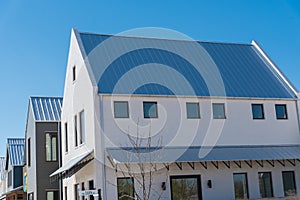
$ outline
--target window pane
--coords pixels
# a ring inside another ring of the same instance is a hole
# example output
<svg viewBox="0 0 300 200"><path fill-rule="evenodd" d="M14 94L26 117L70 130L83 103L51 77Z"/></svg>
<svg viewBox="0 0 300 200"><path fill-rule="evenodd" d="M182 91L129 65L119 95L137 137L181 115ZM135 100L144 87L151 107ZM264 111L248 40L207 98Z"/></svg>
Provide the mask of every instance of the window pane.
<svg viewBox="0 0 300 200"><path fill-rule="evenodd" d="M186 103L187 114L187 118L200 118L199 103Z"/></svg>
<svg viewBox="0 0 300 200"><path fill-rule="evenodd" d="M252 111L253 119L264 119L263 104L252 104Z"/></svg>
<svg viewBox="0 0 300 200"><path fill-rule="evenodd" d="M134 199L134 186L133 179L131 178L118 178L117 180L118 198L120 200L130 200Z"/></svg>
<svg viewBox="0 0 300 200"><path fill-rule="evenodd" d="M275 105L276 114L276 118L279 119L287 119L287 116L286 105Z"/></svg>
<svg viewBox="0 0 300 200"><path fill-rule="evenodd" d="M50 135L48 132L46 135L46 161L51 161L51 140Z"/></svg>
<svg viewBox="0 0 300 200"><path fill-rule="evenodd" d="M180 200L187 199L196 200L200 199L200 177L190 176L185 176L181 177L180 176L176 177L171 177L171 188L172 200Z"/></svg>
<svg viewBox="0 0 300 200"><path fill-rule="evenodd" d="M78 135L77 130L77 115L75 115L74 118L74 129L75 143L75 147L79 146L78 145L78 137L77 133Z"/></svg>
<svg viewBox="0 0 300 200"><path fill-rule="evenodd" d="M52 159L50 160L55 161L57 160L57 140L56 136L52 135L52 144L51 142L52 146L51 145L52 153Z"/></svg>
<svg viewBox="0 0 300 200"><path fill-rule="evenodd" d="M259 182L260 192L261 197L264 198L269 197L273 197L273 191L272 184L271 173L269 172L260 172L262 173L258 173Z"/></svg>
<svg viewBox="0 0 300 200"><path fill-rule="evenodd" d="M54 193L52 192L47 192L47 200L54 200Z"/></svg>
<svg viewBox="0 0 300 200"><path fill-rule="evenodd" d="M85 142L85 118L84 111L83 111L81 112L80 113L80 117L79 115L80 119L80 144L81 144Z"/></svg>
<svg viewBox="0 0 300 200"><path fill-rule="evenodd" d="M128 102L114 102L114 117L117 118L129 118L128 106Z"/></svg>
<svg viewBox="0 0 300 200"><path fill-rule="evenodd" d="M65 125L65 151L68 152L68 126L66 122Z"/></svg>
<svg viewBox="0 0 300 200"><path fill-rule="evenodd" d="M159 117L157 115L157 102L143 102L144 118L155 118Z"/></svg>
<svg viewBox="0 0 300 200"><path fill-rule="evenodd" d="M224 104L215 103L214 105L213 103L213 118L216 119L225 119L225 109Z"/></svg>
<svg viewBox="0 0 300 200"><path fill-rule="evenodd" d="M291 196L296 195L296 187L294 173L293 171L285 171L287 172L282 172L283 183L285 196Z"/></svg>
<svg viewBox="0 0 300 200"><path fill-rule="evenodd" d="M238 199L247 199L248 197L247 179L247 175L242 173L238 174L233 174L234 184L235 194L235 198Z"/></svg>

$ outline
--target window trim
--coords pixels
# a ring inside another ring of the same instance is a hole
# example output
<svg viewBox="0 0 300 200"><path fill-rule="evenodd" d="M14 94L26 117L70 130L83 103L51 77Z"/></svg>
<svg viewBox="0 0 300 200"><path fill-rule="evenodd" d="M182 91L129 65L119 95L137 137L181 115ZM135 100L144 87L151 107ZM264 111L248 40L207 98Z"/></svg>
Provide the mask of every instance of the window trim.
<svg viewBox="0 0 300 200"><path fill-rule="evenodd" d="M286 104L275 104L275 116L277 120L287 120L288 119L287 106ZM277 114L277 110L276 107L279 106L283 106L285 110L284 109L285 113L285 117L283 118L278 118Z"/></svg>
<svg viewBox="0 0 300 200"><path fill-rule="evenodd" d="M202 194L201 179L201 175L173 175L169 177L170 182L170 186L171 200L173 200L173 191L172 180L175 179L182 179L191 178L195 178L197 179L197 183L198 187L197 188L198 192L198 196L201 200L203 199Z"/></svg>
<svg viewBox="0 0 300 200"><path fill-rule="evenodd" d="M157 119L158 117L158 105L157 101L143 101L143 113L144 119ZM156 112L156 116L154 117L146 116L145 113L145 108L144 104L147 103L145 104L149 103L153 103L155 106L156 104L155 108Z"/></svg>
<svg viewBox="0 0 300 200"><path fill-rule="evenodd" d="M47 131L43 134L45 134L45 146L44 144L45 152L45 161L48 162L58 162L58 144L59 146L58 141L58 133L54 131ZM52 147L52 137L49 138L51 138L50 142L51 140L51 159L49 160L47 160L47 153L46 140L46 136L48 133L51 137L51 135L55 135L56 137L56 158L57 159L53 160L52 151L53 150Z"/></svg>
<svg viewBox="0 0 300 200"><path fill-rule="evenodd" d="M252 119L255 120L264 120L265 119L264 106L263 104L258 103L255 103L251 104L252 115ZM258 118L254 117L253 106L260 106L262 110L262 114L261 112L262 115L262 118Z"/></svg>
<svg viewBox="0 0 300 200"><path fill-rule="evenodd" d="M233 184L234 192L233 190L234 194L235 197L235 190L234 179L234 175L237 174L237 175L240 174L244 174L246 179L246 185L247 193L247 197L245 198L249 199L249 187L248 180L248 176L247 172L239 172L237 173L233 173L232 177L233 179Z"/></svg>
<svg viewBox="0 0 300 200"><path fill-rule="evenodd" d="M226 119L227 118L226 114L225 103L212 103L212 118L214 119L218 119L216 120L221 119ZM215 117L214 114L214 105L222 105L223 109L224 117L223 118Z"/></svg>
<svg viewBox="0 0 300 200"><path fill-rule="evenodd" d="M200 111L200 106L199 102L186 102L186 115L187 119L200 119L201 118ZM194 105L192 104L197 105L197 115L199 116L195 117L189 117L188 112L188 105Z"/></svg>
<svg viewBox="0 0 300 200"><path fill-rule="evenodd" d="M129 117L129 102L127 101L115 101L113 102L114 106L114 118L119 119L128 119ZM126 103L127 105L127 116L126 117L122 117L116 116L116 114L115 103Z"/></svg>
<svg viewBox="0 0 300 200"><path fill-rule="evenodd" d="M270 174L270 179L271 185L270 183L271 187L271 197L262 197L261 194L261 190L260 193L260 198L273 198L274 196L274 190L273 185L272 172L270 171L259 171L258 174L259 177L259 174L263 173L267 173Z"/></svg>

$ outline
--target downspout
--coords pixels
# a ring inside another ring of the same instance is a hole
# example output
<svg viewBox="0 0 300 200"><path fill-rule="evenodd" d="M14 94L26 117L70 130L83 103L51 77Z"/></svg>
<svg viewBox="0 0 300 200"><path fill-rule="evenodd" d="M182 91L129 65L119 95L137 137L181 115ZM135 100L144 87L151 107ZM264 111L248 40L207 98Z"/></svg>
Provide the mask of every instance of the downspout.
<svg viewBox="0 0 300 200"><path fill-rule="evenodd" d="M103 200L107 200L106 182L106 178L105 159L105 149L104 144L105 146L104 137L104 122L103 105L103 97L104 96L100 95L100 122L101 140L101 151L102 155L101 155L102 173L102 178L103 184L102 182L103 190Z"/></svg>

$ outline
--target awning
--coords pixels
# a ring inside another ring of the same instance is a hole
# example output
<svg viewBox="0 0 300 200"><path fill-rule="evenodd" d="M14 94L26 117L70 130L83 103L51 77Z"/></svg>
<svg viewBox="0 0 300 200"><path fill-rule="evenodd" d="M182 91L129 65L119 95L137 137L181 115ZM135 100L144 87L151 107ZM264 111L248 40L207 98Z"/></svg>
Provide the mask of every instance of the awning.
<svg viewBox="0 0 300 200"><path fill-rule="evenodd" d="M197 146L189 147L175 147L153 148L140 148L137 153L137 150L133 148L108 148L107 151L108 157L110 161L116 164L121 163L133 163L144 162L161 163L184 162L193 162L216 161L240 161L263 160L277 160L300 159L300 145L291 145L269 146L256 146L226 146L204 147Z"/></svg>
<svg viewBox="0 0 300 200"><path fill-rule="evenodd" d="M63 178L68 177L74 174L82 168L87 164L94 159L93 153L93 149L92 151L87 152L71 160L50 175L51 181Z"/></svg>

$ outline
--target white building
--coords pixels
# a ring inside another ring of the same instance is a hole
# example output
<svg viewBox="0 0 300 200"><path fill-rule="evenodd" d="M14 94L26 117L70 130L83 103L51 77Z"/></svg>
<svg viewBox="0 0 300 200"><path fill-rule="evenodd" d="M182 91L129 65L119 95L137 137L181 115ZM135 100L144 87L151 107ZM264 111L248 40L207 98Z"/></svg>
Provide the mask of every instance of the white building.
<svg viewBox="0 0 300 200"><path fill-rule="evenodd" d="M6 180L5 165L5 157L0 157L0 199L5 199L5 195L4 195L6 192Z"/></svg>
<svg viewBox="0 0 300 200"><path fill-rule="evenodd" d="M151 173L146 173L146 189L151 179L151 199L198 199L236 199L270 197L281 197L300 193L300 167L299 101L296 90L271 60L254 41L250 44L218 43L118 36L84 33L73 30L72 33L67 67L62 115L62 167L51 175L52 179L63 178L63 199L78 199L79 190L100 189L103 200L116 199L131 199L130 196L139 197L144 191L141 187L142 178L140 168L151 169ZM132 145L135 140L139 145Z"/></svg>

